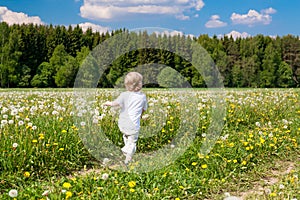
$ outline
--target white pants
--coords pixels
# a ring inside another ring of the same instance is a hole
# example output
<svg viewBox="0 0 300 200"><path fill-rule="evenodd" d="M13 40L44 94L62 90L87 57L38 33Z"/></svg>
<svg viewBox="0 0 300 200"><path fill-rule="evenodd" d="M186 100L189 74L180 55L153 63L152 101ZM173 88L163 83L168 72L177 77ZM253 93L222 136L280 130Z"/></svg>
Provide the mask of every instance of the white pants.
<svg viewBox="0 0 300 200"><path fill-rule="evenodd" d="M125 155L127 157L130 159L131 159L133 155L136 151L136 145L138 138L138 134L131 135L127 135L123 134L123 136L124 144L125 144L123 148L121 149L122 151Z"/></svg>

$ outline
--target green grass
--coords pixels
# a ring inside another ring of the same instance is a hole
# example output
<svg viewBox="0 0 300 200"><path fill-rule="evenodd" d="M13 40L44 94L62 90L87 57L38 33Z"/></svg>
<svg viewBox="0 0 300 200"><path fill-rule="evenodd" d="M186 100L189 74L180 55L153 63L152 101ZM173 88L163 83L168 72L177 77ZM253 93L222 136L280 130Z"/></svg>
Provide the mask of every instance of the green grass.
<svg viewBox="0 0 300 200"><path fill-rule="evenodd" d="M75 102L72 90L30 90L6 90L0 93L0 115L2 126L0 130L0 199L11 199L8 194L13 188L18 191L17 199L98 199L223 199L225 192L248 199L300 199L299 179L300 157L299 147L300 139L300 90L296 89L226 90L223 97L226 115L222 116L222 133L208 154L203 153L203 145L211 138L210 131L212 112L216 103L206 90L194 90L197 96L181 98L175 93L162 90L145 90L149 101L148 120L142 122L143 134L140 138L135 159L140 163L132 163L128 172L111 169L102 165L102 158L118 158L118 148L122 147L122 139L116 123L117 112L100 105L107 100L116 97L112 90L97 90L95 101L85 109L98 112L76 117ZM189 135L184 140L174 139L178 134L178 130ZM94 115L101 116L93 126L87 126L92 123ZM155 153L161 148L166 148L167 155ZM50 191L47 196L41 195L46 191ZM171 144L175 146L174 150L168 148ZM111 142L103 143L107 137ZM271 184L266 181L274 180Z"/></svg>

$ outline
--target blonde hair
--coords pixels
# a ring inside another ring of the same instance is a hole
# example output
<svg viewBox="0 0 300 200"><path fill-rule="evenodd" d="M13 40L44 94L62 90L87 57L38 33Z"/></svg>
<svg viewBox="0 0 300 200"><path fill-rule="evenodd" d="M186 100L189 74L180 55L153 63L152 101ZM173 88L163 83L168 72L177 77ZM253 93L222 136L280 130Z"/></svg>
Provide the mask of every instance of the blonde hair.
<svg viewBox="0 0 300 200"><path fill-rule="evenodd" d="M142 89L142 85L143 77L140 73L136 72L129 72L125 77L124 83L126 88L128 91L132 91L136 92L141 90Z"/></svg>

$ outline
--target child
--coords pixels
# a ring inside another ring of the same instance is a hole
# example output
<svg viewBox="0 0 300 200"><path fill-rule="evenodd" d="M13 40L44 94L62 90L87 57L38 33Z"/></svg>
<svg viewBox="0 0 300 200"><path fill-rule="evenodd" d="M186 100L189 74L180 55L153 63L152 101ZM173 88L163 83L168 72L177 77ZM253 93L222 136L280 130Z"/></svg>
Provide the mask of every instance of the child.
<svg viewBox="0 0 300 200"><path fill-rule="evenodd" d="M125 162L126 166L132 159L132 157L136 150L136 144L138 139L140 127L140 121L142 113L147 109L147 102L146 95L140 91L142 88L142 82L143 78L141 74L136 72L129 72L125 77L124 83L127 91L121 93L117 99L111 102L108 101L103 104L106 106L113 106L111 107L120 106L121 108L118 122L118 126L123 135L124 146L121 150L126 157Z"/></svg>

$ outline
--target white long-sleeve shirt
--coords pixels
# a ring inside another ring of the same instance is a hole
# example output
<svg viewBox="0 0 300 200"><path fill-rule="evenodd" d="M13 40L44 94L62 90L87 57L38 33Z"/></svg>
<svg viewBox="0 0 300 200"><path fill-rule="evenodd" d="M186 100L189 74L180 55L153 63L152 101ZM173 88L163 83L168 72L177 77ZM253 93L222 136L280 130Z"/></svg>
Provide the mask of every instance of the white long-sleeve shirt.
<svg viewBox="0 0 300 200"><path fill-rule="evenodd" d="M138 132L140 128L140 120L142 112L147 109L147 102L146 95L143 93L139 91L140 92L135 92L125 91L127 92L122 92L119 96L119 97L113 102L118 104L121 108L118 123L120 130L126 130L128 136L129 135L136 134L137 130Z"/></svg>

